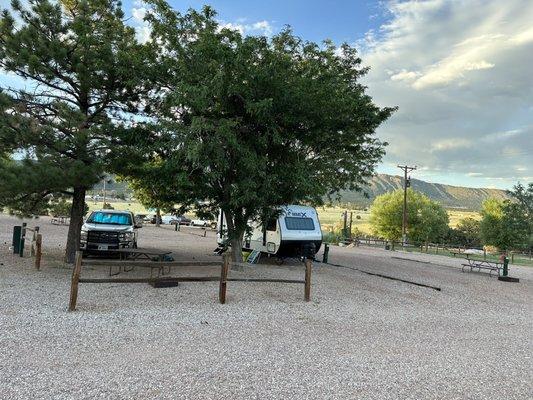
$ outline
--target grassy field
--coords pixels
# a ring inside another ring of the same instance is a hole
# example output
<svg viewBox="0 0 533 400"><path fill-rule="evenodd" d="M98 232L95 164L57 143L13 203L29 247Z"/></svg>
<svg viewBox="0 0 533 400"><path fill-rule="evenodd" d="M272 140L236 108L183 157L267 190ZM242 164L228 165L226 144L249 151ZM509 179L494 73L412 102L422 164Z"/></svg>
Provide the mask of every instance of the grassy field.
<svg viewBox="0 0 533 400"><path fill-rule="evenodd" d="M342 213L346 210L339 207L322 207L317 209L323 230L327 231L338 230L342 228L343 224L343 217ZM348 213L353 212L353 218L352 229L358 228L357 229L366 234L371 234L370 215L370 210L348 210ZM459 210L447 210L449 217L451 227L455 227L461 219L468 217L476 219L480 219L480 215L479 212ZM349 222L349 213L348 215L348 224Z"/></svg>
<svg viewBox="0 0 533 400"><path fill-rule="evenodd" d="M126 202L111 202L112 207L117 210L128 210L134 213L145 214L153 214L153 212L150 212L144 207L139 203L135 202L128 203ZM101 201L99 202L88 201L87 203L90 211L102 209L103 205Z"/></svg>

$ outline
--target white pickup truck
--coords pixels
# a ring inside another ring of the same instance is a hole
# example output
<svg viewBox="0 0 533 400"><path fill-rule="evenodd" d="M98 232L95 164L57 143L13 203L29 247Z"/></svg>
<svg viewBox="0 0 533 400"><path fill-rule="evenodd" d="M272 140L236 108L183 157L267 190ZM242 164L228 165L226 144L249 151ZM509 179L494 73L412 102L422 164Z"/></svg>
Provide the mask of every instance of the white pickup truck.
<svg viewBox="0 0 533 400"><path fill-rule="evenodd" d="M80 249L85 253L115 250L122 248L137 248L138 228L142 227L142 223L137 223L132 213L128 211L110 210L98 210L91 213L81 228L81 232Z"/></svg>

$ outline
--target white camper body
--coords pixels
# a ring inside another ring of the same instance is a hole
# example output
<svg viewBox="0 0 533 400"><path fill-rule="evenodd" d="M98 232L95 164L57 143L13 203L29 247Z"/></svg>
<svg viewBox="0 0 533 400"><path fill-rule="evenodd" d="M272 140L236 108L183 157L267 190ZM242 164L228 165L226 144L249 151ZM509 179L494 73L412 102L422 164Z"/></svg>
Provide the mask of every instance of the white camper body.
<svg viewBox="0 0 533 400"><path fill-rule="evenodd" d="M243 241L243 249L248 250L255 250L265 253L275 255L281 257L294 257L303 255L303 248L311 243L315 245L315 252L318 252L322 242L322 234L320 224L316 210L312 207L296 205L281 206L281 212L279 216L269 221L264 225L259 222L250 222L251 233L245 234ZM219 245L223 245L227 240L225 232L227 228L226 219L221 212L218 217L217 232L217 241Z"/></svg>

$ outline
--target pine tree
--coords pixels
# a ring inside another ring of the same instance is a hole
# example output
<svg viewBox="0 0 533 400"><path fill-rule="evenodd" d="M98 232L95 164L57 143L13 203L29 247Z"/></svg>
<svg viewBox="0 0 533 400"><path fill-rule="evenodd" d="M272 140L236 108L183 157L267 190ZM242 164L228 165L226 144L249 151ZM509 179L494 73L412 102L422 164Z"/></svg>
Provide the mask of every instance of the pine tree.
<svg viewBox="0 0 533 400"><path fill-rule="evenodd" d="M0 191L0 204L27 213L51 196L63 195L71 197L70 223L66 248L66 262L72 262L79 243L86 191L99 181L106 167L105 156L114 150L113 142L118 131L128 126L129 117L138 110L139 96L143 91L143 63L147 49L136 42L134 29L125 25L120 3L116 0L86 0L70 1L30 0L27 7L14 0L9 10L3 10L0 19L0 68L5 72L18 75L25 83L12 88L4 86L0 88L0 152L23 155L24 159L19 162L2 164L1 174L3 187Z"/></svg>

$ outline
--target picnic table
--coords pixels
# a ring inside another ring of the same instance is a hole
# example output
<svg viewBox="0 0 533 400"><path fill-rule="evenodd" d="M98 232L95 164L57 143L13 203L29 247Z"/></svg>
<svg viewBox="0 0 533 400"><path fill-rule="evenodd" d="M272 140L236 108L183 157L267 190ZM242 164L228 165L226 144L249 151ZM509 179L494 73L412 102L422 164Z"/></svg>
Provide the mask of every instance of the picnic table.
<svg viewBox="0 0 533 400"><path fill-rule="evenodd" d="M138 259L147 259L153 261L165 261L165 258L171 254L171 251L166 251L154 249L146 249L138 248L134 249L130 248L123 248L121 249L115 250L120 254L120 258L124 260L125 259L137 260Z"/></svg>
<svg viewBox="0 0 533 400"><path fill-rule="evenodd" d="M69 223L70 217L66 216L53 216L51 220L51 224L56 225L68 225Z"/></svg>
<svg viewBox="0 0 533 400"><path fill-rule="evenodd" d="M142 259L159 262L166 261L166 259L171 253L170 251L166 251L154 249L145 249L139 248L135 249L127 248L122 248L124 249L113 250L113 252L118 252L121 260L144 260ZM130 269L126 269L126 267L119 266L118 271L113 273L112 270L113 266L110 266L110 270L109 275L112 276L120 274L122 272L128 272L133 270L135 266L133 261ZM159 266L155 263L151 270L150 277L152 277L154 268L158 268L158 277L165 274L164 266ZM169 271L170 273L170 267L168 267Z"/></svg>
<svg viewBox="0 0 533 400"><path fill-rule="evenodd" d="M478 272L481 272L482 269L489 270L489 275L491 275L493 271L496 271L500 277L500 274L503 269L503 262L494 262L483 260L478 260L467 257L467 263L462 263L462 272L464 272L466 268L470 268L471 273L474 269L478 269Z"/></svg>

